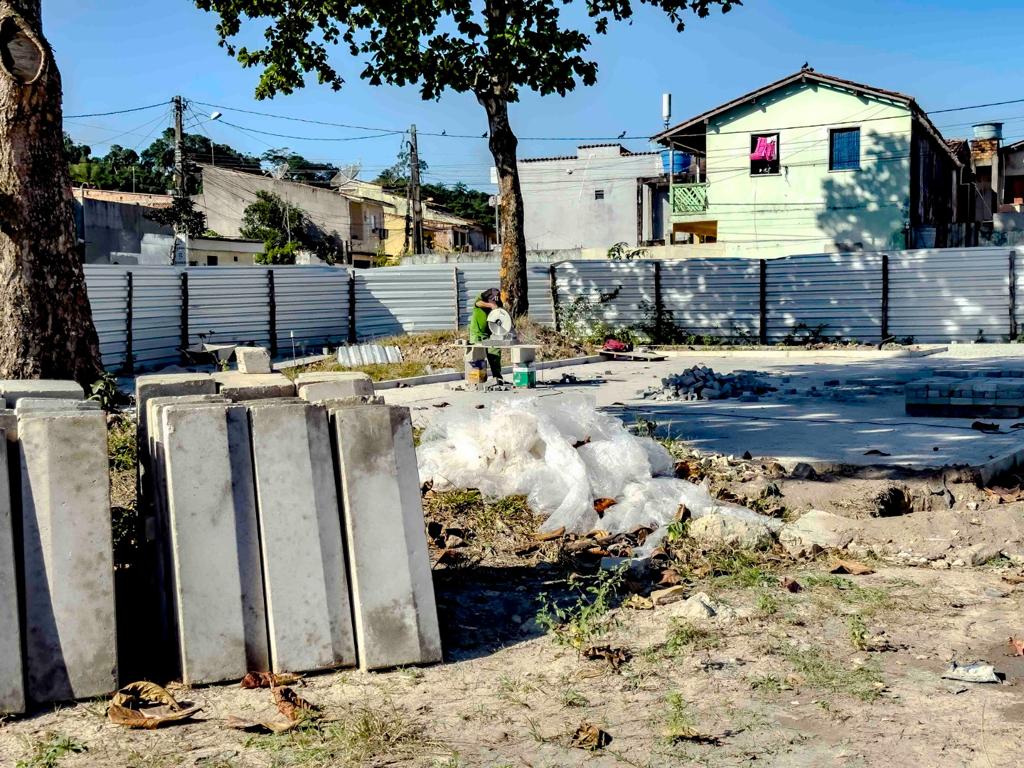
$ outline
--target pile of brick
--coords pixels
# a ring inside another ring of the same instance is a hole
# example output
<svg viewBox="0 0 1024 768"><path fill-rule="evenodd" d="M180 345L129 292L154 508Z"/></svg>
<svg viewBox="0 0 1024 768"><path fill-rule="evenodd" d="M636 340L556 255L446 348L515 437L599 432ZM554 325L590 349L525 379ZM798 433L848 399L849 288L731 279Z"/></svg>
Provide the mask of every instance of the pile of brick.
<svg viewBox="0 0 1024 768"><path fill-rule="evenodd" d="M737 398L745 402L756 401L760 395L774 390L755 371L737 371L731 374L718 374L706 366L695 366L662 379L660 387L651 387L641 393L642 398L659 401L682 400L686 401L707 400L715 400L727 398Z"/></svg>
<svg viewBox="0 0 1024 768"><path fill-rule="evenodd" d="M239 356L240 371L139 376L136 382L140 473L140 508L146 533L144 572L131 574L134 599L131 631L144 626L147 668L132 672L150 677L180 677L187 684L237 680L250 671L311 671L346 666L374 669L440 661L441 645L426 543L409 409L382 405L365 373L345 372L302 373L295 381L271 372L263 349ZM14 445L22 483L16 494L7 493L5 472L0 472L0 712L23 712L27 705L99 696L119 687L118 654L105 417L73 382L0 382L0 393L15 410L0 410L0 455ZM19 615L16 585L24 583L26 610ZM24 562L23 573L14 573L14 562Z"/></svg>
<svg viewBox="0 0 1024 768"><path fill-rule="evenodd" d="M1024 413L1024 370L989 370L982 376L971 376L965 371L938 372L933 376L909 382L905 385L905 402L906 414L914 416L933 416L1007 418L1020 418Z"/></svg>

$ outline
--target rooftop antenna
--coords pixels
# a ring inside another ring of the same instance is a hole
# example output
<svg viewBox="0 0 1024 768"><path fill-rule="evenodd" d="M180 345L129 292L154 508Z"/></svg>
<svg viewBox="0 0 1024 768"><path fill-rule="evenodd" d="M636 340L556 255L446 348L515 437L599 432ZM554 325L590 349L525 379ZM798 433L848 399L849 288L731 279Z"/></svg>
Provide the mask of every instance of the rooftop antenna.
<svg viewBox="0 0 1024 768"><path fill-rule="evenodd" d="M662 96L662 117L665 129L668 129L671 117L671 106L672 98L671 93L665 92Z"/></svg>

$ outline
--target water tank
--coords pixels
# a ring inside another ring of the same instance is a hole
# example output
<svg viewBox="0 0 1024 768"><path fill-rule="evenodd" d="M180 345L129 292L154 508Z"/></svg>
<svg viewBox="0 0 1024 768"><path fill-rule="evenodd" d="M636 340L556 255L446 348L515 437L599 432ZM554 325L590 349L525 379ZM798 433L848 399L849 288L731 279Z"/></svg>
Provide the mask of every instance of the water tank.
<svg viewBox="0 0 1024 768"><path fill-rule="evenodd" d="M672 171L675 176L684 173L690 166L692 159L690 155L682 152L676 151L670 160L670 150L663 150L661 153L663 168L663 173L669 174L670 161L674 166Z"/></svg>
<svg viewBox="0 0 1024 768"><path fill-rule="evenodd" d="M1002 132L1003 122L989 122L973 125L973 134L975 139L1002 139Z"/></svg>

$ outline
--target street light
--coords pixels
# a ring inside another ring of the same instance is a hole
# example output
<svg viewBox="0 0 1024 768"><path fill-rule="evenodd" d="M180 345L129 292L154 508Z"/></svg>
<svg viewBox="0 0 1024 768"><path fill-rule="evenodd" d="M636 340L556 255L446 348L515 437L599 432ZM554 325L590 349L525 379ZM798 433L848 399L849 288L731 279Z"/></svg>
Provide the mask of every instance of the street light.
<svg viewBox="0 0 1024 768"><path fill-rule="evenodd" d="M208 118L212 121L216 121L222 117L222 113L219 111L213 111ZM214 149L214 145L212 137L210 141L211 147L211 165L215 167Z"/></svg>

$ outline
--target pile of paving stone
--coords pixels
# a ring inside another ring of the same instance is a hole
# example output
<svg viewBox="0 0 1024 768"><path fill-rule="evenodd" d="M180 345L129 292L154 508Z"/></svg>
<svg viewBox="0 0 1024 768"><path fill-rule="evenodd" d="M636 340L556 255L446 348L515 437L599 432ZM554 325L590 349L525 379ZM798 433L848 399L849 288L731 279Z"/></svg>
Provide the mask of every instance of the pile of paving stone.
<svg viewBox="0 0 1024 768"><path fill-rule="evenodd" d="M715 400L729 398L737 398L745 402L756 401L759 396L776 389L764 382L763 375L755 371L739 371L729 374L718 374L706 366L694 366L680 373L671 375L661 380L661 386L651 387L641 393L643 398L657 401L674 400L694 401L699 400Z"/></svg>

